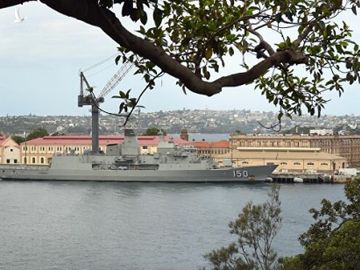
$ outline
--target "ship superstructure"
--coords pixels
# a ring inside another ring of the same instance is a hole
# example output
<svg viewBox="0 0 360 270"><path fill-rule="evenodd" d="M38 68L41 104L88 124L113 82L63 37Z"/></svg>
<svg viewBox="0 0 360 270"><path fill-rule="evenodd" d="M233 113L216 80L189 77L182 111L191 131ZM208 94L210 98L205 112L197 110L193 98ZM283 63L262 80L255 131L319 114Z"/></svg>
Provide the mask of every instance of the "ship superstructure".
<svg viewBox="0 0 360 270"><path fill-rule="evenodd" d="M51 165L46 168L33 167L29 166L13 168L4 168L0 169L0 177L4 180L64 180L87 181L118 181L131 182L135 181L142 182L249 182L264 181L269 176L276 167L276 165L271 165L235 168L230 167L217 169L212 159L199 158L196 153L196 149L190 146L178 146L172 141L160 140L156 153L152 154L140 154L139 150L139 146L136 135L132 129L126 129L124 142L120 145L108 145L106 154L97 154L91 153L83 155L61 155L53 157Z"/></svg>

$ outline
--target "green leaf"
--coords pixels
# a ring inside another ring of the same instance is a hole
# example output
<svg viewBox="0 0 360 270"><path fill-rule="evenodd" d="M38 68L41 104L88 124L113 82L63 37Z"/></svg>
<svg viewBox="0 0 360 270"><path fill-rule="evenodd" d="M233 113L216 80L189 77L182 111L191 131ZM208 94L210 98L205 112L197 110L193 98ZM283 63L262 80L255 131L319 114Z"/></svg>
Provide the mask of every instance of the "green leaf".
<svg viewBox="0 0 360 270"><path fill-rule="evenodd" d="M125 97L126 99L126 94L122 91L120 91L119 94L120 94L120 98L124 99Z"/></svg>
<svg viewBox="0 0 360 270"><path fill-rule="evenodd" d="M234 55L234 51L232 47L230 47L229 50L229 55L232 56Z"/></svg>
<svg viewBox="0 0 360 270"><path fill-rule="evenodd" d="M156 7L153 13L153 17L156 27L159 27L161 24L163 17L163 11L161 10L157 7Z"/></svg>
<svg viewBox="0 0 360 270"><path fill-rule="evenodd" d="M277 13L275 16L275 21L278 23L280 23L282 20L281 16L282 18L282 14L281 13Z"/></svg>
<svg viewBox="0 0 360 270"><path fill-rule="evenodd" d="M140 12L140 19L141 23L145 25L147 22L147 18L148 20L147 15L142 9Z"/></svg>
<svg viewBox="0 0 360 270"><path fill-rule="evenodd" d="M352 12L356 15L357 15L357 10L355 5L354 4L351 8Z"/></svg>
<svg viewBox="0 0 360 270"><path fill-rule="evenodd" d="M205 57L208 61L210 59L213 53L213 52L212 48L207 48L205 51Z"/></svg>
<svg viewBox="0 0 360 270"><path fill-rule="evenodd" d="M118 63L121 57L119 54L115 59L116 66L117 64L118 66Z"/></svg>
<svg viewBox="0 0 360 270"><path fill-rule="evenodd" d="M125 104L123 103L121 103L119 107L119 113L121 113L123 111L124 107Z"/></svg>

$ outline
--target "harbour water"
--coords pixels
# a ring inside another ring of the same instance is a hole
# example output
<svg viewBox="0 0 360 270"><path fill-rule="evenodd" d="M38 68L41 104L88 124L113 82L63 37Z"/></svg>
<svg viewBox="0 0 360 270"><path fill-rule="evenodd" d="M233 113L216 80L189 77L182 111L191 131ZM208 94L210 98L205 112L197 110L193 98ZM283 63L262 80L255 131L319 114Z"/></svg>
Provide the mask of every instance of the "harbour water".
<svg viewBox="0 0 360 270"><path fill-rule="evenodd" d="M207 264L203 255L236 239L228 231L228 223L236 217L246 203L251 200L256 203L266 201L266 194L271 188L271 184L258 184L254 185L232 184L128 183L68 182L0 182L0 269L135 269L197 269ZM343 185L310 184L281 184L280 197L282 204L283 226L273 246L281 256L295 254L302 250L297 240L298 236L308 227L312 220L308 210L313 207L318 208L323 197L334 200L344 199Z"/></svg>

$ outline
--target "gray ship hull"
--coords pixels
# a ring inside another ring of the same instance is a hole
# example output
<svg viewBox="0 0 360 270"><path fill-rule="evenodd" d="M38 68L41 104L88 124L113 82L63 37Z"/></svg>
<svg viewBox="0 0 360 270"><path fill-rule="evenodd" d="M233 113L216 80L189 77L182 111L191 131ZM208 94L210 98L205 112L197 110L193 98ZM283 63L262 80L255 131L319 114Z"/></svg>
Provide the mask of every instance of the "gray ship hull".
<svg viewBox="0 0 360 270"><path fill-rule="evenodd" d="M0 169L0 178L3 180L23 180L40 181L44 180L49 181L105 181L128 182L262 182L271 175L276 166L268 165L270 166L260 166L237 168L201 170L102 170L92 169L88 170L82 169L60 169L38 168L23 167L13 168L4 168Z"/></svg>
<svg viewBox="0 0 360 270"><path fill-rule="evenodd" d="M106 181L129 182L259 182L264 181L273 171L276 167L275 165L248 167L237 168L213 169L214 165L213 160L199 157L196 153L196 149L189 147L181 147L176 145L172 142L161 140L158 145L156 153L147 155L139 153L139 145L136 136L132 130L125 130L125 140L121 145L117 145L108 148L109 153L103 154L69 155L57 155L53 157L50 167L33 167L29 166L5 167L0 168L0 177L3 180L30 180L37 181L41 180L56 181Z"/></svg>

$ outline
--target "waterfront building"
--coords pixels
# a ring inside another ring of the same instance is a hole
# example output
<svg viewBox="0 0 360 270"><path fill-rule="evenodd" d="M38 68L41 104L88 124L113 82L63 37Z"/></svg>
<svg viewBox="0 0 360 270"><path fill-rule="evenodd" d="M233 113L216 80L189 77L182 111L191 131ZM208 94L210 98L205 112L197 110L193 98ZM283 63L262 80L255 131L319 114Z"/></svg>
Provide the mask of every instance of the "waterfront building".
<svg viewBox="0 0 360 270"><path fill-rule="evenodd" d="M319 148L285 148L257 147L241 147L235 150L232 150L225 154L215 155L214 158L220 166L224 165L226 161L232 160L234 167L253 166L274 164L278 165L276 172L295 172L304 173L319 172L332 173L348 166L346 159L337 155L321 152Z"/></svg>
<svg viewBox="0 0 360 270"><path fill-rule="evenodd" d="M360 166L360 135L337 135L331 136L327 135L323 136L316 135L312 136L306 135L244 135L234 134L230 136L230 147L234 150L245 147L252 148L256 147L269 148L279 148L280 151L283 148L319 148L321 152L337 155L345 158L350 166L356 167Z"/></svg>
<svg viewBox="0 0 360 270"><path fill-rule="evenodd" d="M225 154L229 152L230 152L230 145L228 140L222 140L220 141L211 142L205 141L196 141L192 142L192 144L197 150L197 154L202 157L207 158L212 158L218 155Z"/></svg>
<svg viewBox="0 0 360 270"><path fill-rule="evenodd" d="M5 138L0 136L0 164L15 164L20 163L20 146L10 137Z"/></svg>
<svg viewBox="0 0 360 270"><path fill-rule="evenodd" d="M238 147L235 149L231 148L228 140L214 142L200 141L193 142L193 146L197 149L198 155L207 158L213 158L220 167L232 165L236 167L251 166L274 164L278 165L277 170L279 172L325 172L329 173L348 166L347 160L343 157L325 152L321 152L321 148L299 147L254 147Z"/></svg>
<svg viewBox="0 0 360 270"><path fill-rule="evenodd" d="M23 164L40 165L46 165L50 164L53 156L61 154L70 154L81 155L91 151L91 137L86 135L66 135L62 136L47 136L27 141L21 144L21 161ZM157 150L157 146L161 139L168 141L174 141L174 143L180 145L189 143L179 138L167 136L138 136L139 145L140 149L139 150L141 154L154 154ZM114 136L109 135L105 136L99 136L99 151L106 153L108 145L121 144L124 140L124 136Z"/></svg>

